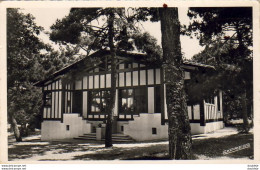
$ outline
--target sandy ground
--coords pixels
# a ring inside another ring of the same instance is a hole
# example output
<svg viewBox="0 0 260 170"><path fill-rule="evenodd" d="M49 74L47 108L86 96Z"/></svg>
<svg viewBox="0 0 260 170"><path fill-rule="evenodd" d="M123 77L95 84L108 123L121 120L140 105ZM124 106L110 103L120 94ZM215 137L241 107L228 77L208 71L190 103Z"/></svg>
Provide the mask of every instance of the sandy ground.
<svg viewBox="0 0 260 170"><path fill-rule="evenodd" d="M25 158L13 159L11 160L14 161L28 161L51 160L72 160L76 156L80 156L88 154L96 154L99 152L109 151L115 149L120 149L125 150L133 148L143 147L147 147L155 145L163 145L168 144L168 141L154 142L139 143L119 144L113 144L113 148L104 148L104 144L87 143L81 142L83 143L77 143L75 148L73 148L73 152L61 152L65 149L64 148L68 147L68 144L64 143L55 144L55 148L53 144L54 143L40 141L40 135L34 135L36 136L25 137L22 142L18 143L14 141L10 141L8 148L23 147L33 145L32 150L32 155ZM225 128L216 131L212 133L197 135L193 135L193 140L213 138L218 138L226 136L231 135L237 134L237 130L234 128ZM37 154L37 150L43 149L42 147L46 148L46 152L45 150L42 154ZM200 156L199 155L199 159L207 159L206 157ZM221 158L219 159L228 159L225 157ZM83 151L82 148L86 148Z"/></svg>

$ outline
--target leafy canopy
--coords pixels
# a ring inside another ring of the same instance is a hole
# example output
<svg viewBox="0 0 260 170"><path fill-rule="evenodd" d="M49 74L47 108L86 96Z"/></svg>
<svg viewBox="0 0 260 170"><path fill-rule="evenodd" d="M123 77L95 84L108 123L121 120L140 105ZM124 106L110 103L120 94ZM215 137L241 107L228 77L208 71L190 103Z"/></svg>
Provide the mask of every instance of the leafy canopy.
<svg viewBox="0 0 260 170"><path fill-rule="evenodd" d="M141 32L138 26L140 21L144 20L145 16L139 14L140 10L135 8L72 8L68 16L67 16L61 20L57 20L55 24L51 28L52 31L50 35L50 39L56 42L64 44L72 44L80 46L89 55L93 51L101 50L102 49L106 49L109 47L108 40L108 20L110 12L113 11L115 17L114 20L114 41L116 50L121 51L131 51L135 50L148 53L147 54L153 58L159 59L161 54L160 46L157 45L156 40L152 36L147 33L141 33Z"/></svg>

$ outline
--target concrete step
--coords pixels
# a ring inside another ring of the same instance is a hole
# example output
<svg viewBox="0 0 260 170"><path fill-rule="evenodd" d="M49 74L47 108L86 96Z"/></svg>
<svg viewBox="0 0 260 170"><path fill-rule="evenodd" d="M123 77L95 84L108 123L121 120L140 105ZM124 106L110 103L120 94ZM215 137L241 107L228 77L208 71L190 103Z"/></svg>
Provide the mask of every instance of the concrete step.
<svg viewBox="0 0 260 170"><path fill-rule="evenodd" d="M123 140L125 139L112 139L112 142L120 142L125 143L130 142L128 143L134 142L134 140L128 139ZM102 141L105 141L105 139L102 139Z"/></svg>
<svg viewBox="0 0 260 170"><path fill-rule="evenodd" d="M112 136L112 139L129 139L131 137L125 136Z"/></svg>
<svg viewBox="0 0 260 170"><path fill-rule="evenodd" d="M83 136L96 136L96 133L90 133L88 134L83 134Z"/></svg>
<svg viewBox="0 0 260 170"><path fill-rule="evenodd" d="M96 138L96 136L88 136L82 135L84 136L80 136L78 137L87 138Z"/></svg>
<svg viewBox="0 0 260 170"><path fill-rule="evenodd" d="M96 134L94 133L90 133L88 134L84 134L78 137L73 138L75 139L82 140L96 140Z"/></svg>
<svg viewBox="0 0 260 170"><path fill-rule="evenodd" d="M122 134L112 134L112 141L115 142L123 142L125 143L130 142L134 142L134 140L129 136ZM80 140L96 140L96 135L95 133L91 133L89 134L85 134L81 136L77 137L73 138L75 139ZM105 141L105 139L102 139L102 141Z"/></svg>
<svg viewBox="0 0 260 170"><path fill-rule="evenodd" d="M82 137L76 137L72 139L83 140L96 140L96 138Z"/></svg>
<svg viewBox="0 0 260 170"><path fill-rule="evenodd" d="M115 133L117 134L112 134L113 137L123 137L127 136L127 135L120 133Z"/></svg>
<svg viewBox="0 0 260 170"><path fill-rule="evenodd" d="M115 142L134 142L134 141L130 136L122 134L112 134L112 141Z"/></svg>

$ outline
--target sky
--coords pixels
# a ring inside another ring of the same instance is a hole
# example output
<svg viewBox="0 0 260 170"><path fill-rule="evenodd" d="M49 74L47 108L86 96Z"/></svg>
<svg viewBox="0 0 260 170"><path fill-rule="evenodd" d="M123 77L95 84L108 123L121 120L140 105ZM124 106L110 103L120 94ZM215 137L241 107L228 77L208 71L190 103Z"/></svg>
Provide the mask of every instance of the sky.
<svg viewBox="0 0 260 170"><path fill-rule="evenodd" d="M61 19L67 15L69 14L69 8L23 8L21 11L24 13L30 13L35 17L35 21L37 25L44 27L45 32L46 31L50 31L50 26L54 24L57 19ZM190 37L186 36L181 36L181 43L182 51L184 55L185 58L190 59L193 55L198 53L204 49L200 46L198 41L196 38L190 39ZM146 31L150 33L150 34L156 38L159 45L161 45L161 35L160 22L146 22L142 24L145 32ZM183 24L189 24L190 21L187 15L187 11L188 9L187 7L179 8L179 19L182 25ZM51 44L55 47L53 48L58 48L58 46L51 42L49 39L48 35L47 35L43 33L39 36L43 41Z"/></svg>

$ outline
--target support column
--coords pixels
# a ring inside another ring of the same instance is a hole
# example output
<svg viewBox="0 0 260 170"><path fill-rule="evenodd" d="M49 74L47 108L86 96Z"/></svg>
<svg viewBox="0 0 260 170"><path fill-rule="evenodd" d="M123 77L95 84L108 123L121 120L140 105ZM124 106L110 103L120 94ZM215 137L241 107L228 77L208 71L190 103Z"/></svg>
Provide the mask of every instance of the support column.
<svg viewBox="0 0 260 170"><path fill-rule="evenodd" d="M200 126L205 126L205 119L204 106L204 101L203 99L200 103Z"/></svg>

